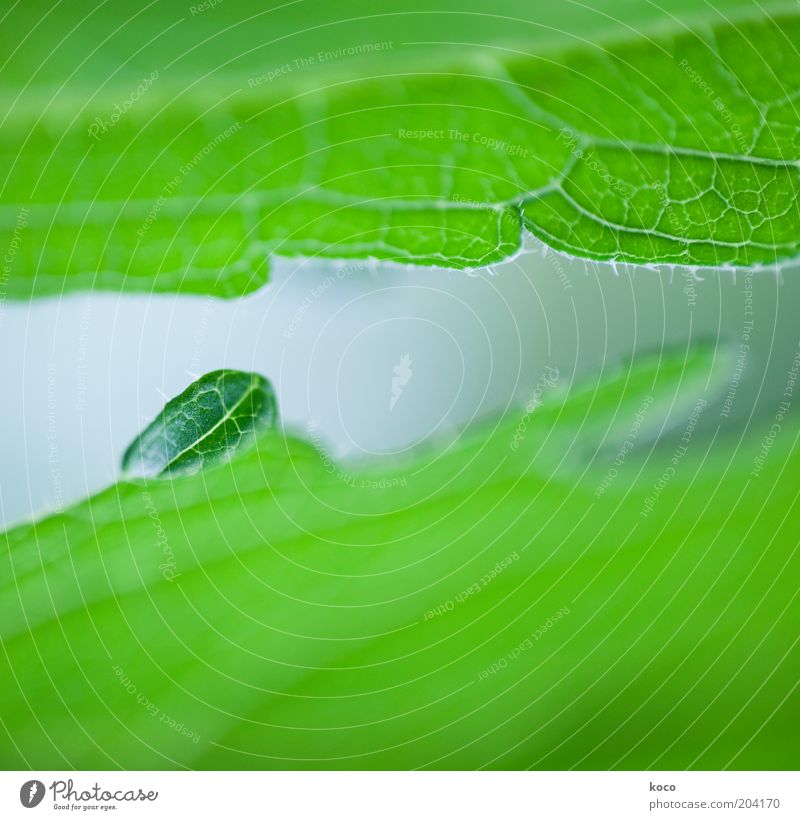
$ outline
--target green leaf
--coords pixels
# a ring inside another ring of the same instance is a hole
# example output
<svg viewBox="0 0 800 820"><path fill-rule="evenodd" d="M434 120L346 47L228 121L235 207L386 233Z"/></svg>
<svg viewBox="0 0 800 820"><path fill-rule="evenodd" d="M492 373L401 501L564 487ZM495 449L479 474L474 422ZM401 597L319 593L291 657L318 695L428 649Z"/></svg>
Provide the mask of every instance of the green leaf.
<svg viewBox="0 0 800 820"><path fill-rule="evenodd" d="M334 81L320 68L315 83L258 81L261 75L217 74L213 83L180 75L179 57L162 64L153 48L146 51L158 77L127 106L126 100L149 75L136 75L112 105L107 94L66 97L44 108L14 104L0 130L8 163L0 220L20 237L8 272L7 295L18 298L85 288L172 291L238 296L264 285L270 257L312 256L382 260L465 269L492 264L519 251L526 230L557 250L594 260L732 266L779 264L797 257L800 238L800 121L795 101L800 89L800 14L773 16L754 8L747 19L720 23L718 14L652 37L619 28L617 40L547 48L538 34L535 49L476 49L471 59L452 62L444 52L436 68L404 65L399 55L375 53L365 78L345 74ZM416 22L417 41L425 35L425 15ZM248 24L257 30L269 22L261 16Z"/></svg>
<svg viewBox="0 0 800 820"><path fill-rule="evenodd" d="M717 383L714 349L635 362L569 395L545 392L532 412L477 426L459 439L406 460L350 470L303 441L270 434L224 463L169 482L123 482L62 514L10 531L0 538L0 693L3 706L0 763L9 769L289 768L796 769L799 750L786 726L795 723L800 652L793 627L799 617L796 509L799 423L787 416L764 457L759 432L742 439L703 433L691 421ZM676 430L672 439L656 440L638 421L647 396L646 425Z"/></svg>
<svg viewBox="0 0 800 820"><path fill-rule="evenodd" d="M204 375L166 404L163 410L126 450L122 460L122 468L128 475L146 477L193 473L218 461L230 459L238 448L260 431L274 427L277 415L276 401L270 383L261 375L232 370L219 370Z"/></svg>

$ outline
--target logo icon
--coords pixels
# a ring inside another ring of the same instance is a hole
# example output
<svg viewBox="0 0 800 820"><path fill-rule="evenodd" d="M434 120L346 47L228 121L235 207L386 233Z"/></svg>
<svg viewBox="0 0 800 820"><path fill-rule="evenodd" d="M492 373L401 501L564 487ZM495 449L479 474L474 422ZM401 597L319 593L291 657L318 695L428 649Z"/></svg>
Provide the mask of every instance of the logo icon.
<svg viewBox="0 0 800 820"><path fill-rule="evenodd" d="M37 807L44 797L45 793L45 786L41 781L33 779L28 781L23 784L20 790L20 800L23 806L30 808Z"/></svg>
<svg viewBox="0 0 800 820"><path fill-rule="evenodd" d="M398 364L393 367L393 373L391 386L390 411L393 409L403 392L403 388L408 384L413 374L411 366L413 360L407 352L401 358Z"/></svg>

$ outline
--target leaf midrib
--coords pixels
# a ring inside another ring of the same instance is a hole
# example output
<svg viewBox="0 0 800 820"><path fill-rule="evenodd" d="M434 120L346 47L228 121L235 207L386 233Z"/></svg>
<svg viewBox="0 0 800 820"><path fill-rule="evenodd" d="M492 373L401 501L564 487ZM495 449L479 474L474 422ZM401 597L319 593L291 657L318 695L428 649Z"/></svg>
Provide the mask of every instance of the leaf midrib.
<svg viewBox="0 0 800 820"><path fill-rule="evenodd" d="M256 380L251 380L249 387L236 402L236 403L221 416L219 420L188 446L173 456L163 469L159 472L159 476L163 476L167 474L172 466L184 455L194 449L204 440L223 424L232 418L233 414L247 397L255 392L256 388Z"/></svg>

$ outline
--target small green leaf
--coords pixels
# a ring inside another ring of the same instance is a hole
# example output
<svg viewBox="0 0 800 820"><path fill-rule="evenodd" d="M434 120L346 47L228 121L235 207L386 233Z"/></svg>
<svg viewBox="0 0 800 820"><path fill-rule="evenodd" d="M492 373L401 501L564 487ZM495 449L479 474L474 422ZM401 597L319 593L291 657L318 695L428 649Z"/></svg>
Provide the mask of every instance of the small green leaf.
<svg viewBox="0 0 800 820"><path fill-rule="evenodd" d="M168 402L161 413L137 438L125 452L122 463L123 469L130 474L149 477L195 473L209 464L230 458L236 450L257 431L273 427L277 417L276 401L270 383L261 375L232 370L218 370L201 377L179 395Z"/></svg>

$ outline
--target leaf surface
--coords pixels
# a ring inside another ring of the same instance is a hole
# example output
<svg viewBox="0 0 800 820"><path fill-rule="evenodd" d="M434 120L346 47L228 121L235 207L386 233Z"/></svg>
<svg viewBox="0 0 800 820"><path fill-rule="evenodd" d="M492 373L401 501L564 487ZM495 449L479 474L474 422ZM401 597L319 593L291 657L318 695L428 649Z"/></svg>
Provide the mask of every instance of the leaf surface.
<svg viewBox="0 0 800 820"><path fill-rule="evenodd" d="M277 414L275 397L269 382L261 375L232 370L219 370L204 375L166 404L163 410L126 450L122 460L123 471L132 476L149 477L193 473L218 461L230 459L236 450L258 433L274 426Z"/></svg>
<svg viewBox="0 0 800 820"><path fill-rule="evenodd" d="M797 745L786 727L795 721L800 653L792 626L800 615L796 579L797 423L787 418L756 478L751 477L763 444L758 433L743 442L695 431L688 446L682 438L700 401L710 398L713 351L642 361L562 397L548 393L533 412L482 426L450 443L387 466L349 469L300 440L271 434L225 463L171 481L123 482L64 513L6 533L0 541L0 687L3 702L0 759L5 768L478 768L798 768ZM652 431L673 427L676 435L658 444Z"/></svg>
<svg viewBox="0 0 800 820"><path fill-rule="evenodd" d="M468 269L492 264L519 252L527 232L559 251L594 260L710 266L756 266L796 259L800 237L800 123L796 102L800 87L800 15L755 10L724 23L708 9L708 19L647 35L620 26L614 39L585 38L548 47L532 35L533 49L478 48L452 59L447 51L417 70L392 47L374 47L365 74L327 73L328 62L318 67L313 85L293 68L267 82L262 74L214 73L214 80L181 73L178 57L164 64L148 49L156 79L139 91L148 75L128 79L128 94L111 103L107 94L80 94L71 84L45 106L13 104L0 128L5 164L0 221L19 240L6 277L8 296L21 297L89 288L241 295L264 285L272 256L332 257ZM416 22L417 40L425 30L423 14Z"/></svg>

